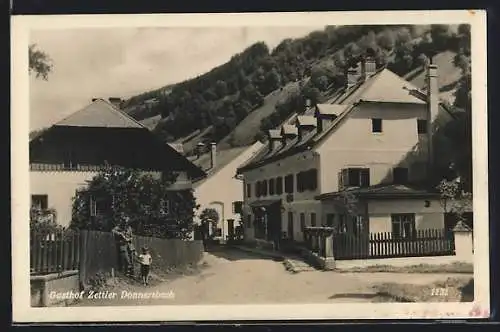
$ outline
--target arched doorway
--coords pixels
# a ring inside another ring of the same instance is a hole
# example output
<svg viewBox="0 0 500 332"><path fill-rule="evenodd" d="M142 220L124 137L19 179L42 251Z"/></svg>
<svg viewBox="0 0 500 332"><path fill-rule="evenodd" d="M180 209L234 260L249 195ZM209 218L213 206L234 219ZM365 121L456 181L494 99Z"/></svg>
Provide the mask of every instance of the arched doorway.
<svg viewBox="0 0 500 332"><path fill-rule="evenodd" d="M209 208L211 208L217 211L219 218L218 222L214 225L212 229L209 230L209 235L213 236L215 238L213 239L218 239L223 241L225 238L225 224L224 219L225 221L224 210L224 203L219 201L209 202Z"/></svg>

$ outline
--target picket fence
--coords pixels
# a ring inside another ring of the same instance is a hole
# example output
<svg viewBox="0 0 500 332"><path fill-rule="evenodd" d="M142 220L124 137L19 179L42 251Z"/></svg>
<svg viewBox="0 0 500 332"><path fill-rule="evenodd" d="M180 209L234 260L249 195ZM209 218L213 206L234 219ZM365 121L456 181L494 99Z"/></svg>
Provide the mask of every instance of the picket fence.
<svg viewBox="0 0 500 332"><path fill-rule="evenodd" d="M385 232L356 235L343 233L335 235L333 243L335 258L339 260L356 259L381 258L410 257L454 255L454 239L451 233L441 229L427 229L414 232L414 236L406 238L394 236L392 232Z"/></svg>

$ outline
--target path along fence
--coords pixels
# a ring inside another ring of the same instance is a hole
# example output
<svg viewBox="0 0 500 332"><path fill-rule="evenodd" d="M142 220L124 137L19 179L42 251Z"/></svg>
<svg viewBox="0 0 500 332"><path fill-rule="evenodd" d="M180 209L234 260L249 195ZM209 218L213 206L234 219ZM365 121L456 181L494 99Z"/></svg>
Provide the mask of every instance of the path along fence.
<svg viewBox="0 0 500 332"><path fill-rule="evenodd" d="M412 257L431 256L438 256L453 255L455 250L453 233L442 229L429 229L416 231L412 237L399 237L390 232L372 233L368 233L356 235L351 233L330 234L332 241L326 244L326 237L329 235L321 231L318 227L314 228L310 227L305 229L305 238L306 248L323 256L326 245L334 245L333 246L333 256L338 260L381 258Z"/></svg>
<svg viewBox="0 0 500 332"><path fill-rule="evenodd" d="M107 232L81 230L76 232L71 231L62 231L50 234L43 234L32 232L30 238L30 270L32 274L39 274L58 273L69 270L79 270L80 280L85 284L88 279L99 273L110 274L113 270L117 272L118 264L118 250L113 235ZM178 239L166 239L138 236L134 236L134 245L139 251L142 246L148 246L153 259L152 270L165 270L196 263L202 258L203 250L203 245L201 241L186 241Z"/></svg>

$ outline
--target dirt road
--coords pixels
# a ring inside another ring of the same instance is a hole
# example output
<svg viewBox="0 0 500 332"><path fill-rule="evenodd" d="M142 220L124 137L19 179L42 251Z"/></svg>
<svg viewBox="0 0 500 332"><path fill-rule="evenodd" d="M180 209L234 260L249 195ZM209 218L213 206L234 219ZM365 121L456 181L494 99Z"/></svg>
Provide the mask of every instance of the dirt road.
<svg viewBox="0 0 500 332"><path fill-rule="evenodd" d="M350 302L371 302L375 295L372 285L380 283L389 282L420 284L425 284L455 276L448 274L357 273L346 273L315 271L310 271L294 274L287 272L281 262L276 261L237 250L226 249L218 252L205 253L204 259L206 267L199 274L183 277L152 287L130 286L125 289L113 290L119 293L123 291L136 292L154 292L173 295L168 298L158 299L120 299L120 294L114 299L84 301L78 305L104 305L173 304L177 305L186 304L248 304L301 303Z"/></svg>

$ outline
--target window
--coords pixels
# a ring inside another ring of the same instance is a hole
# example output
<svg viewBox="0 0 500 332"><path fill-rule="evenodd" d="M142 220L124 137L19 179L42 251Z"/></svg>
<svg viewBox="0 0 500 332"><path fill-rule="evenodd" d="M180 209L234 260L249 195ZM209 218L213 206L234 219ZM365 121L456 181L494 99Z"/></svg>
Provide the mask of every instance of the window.
<svg viewBox="0 0 500 332"><path fill-rule="evenodd" d="M407 168L403 168L399 167L393 169L393 183L396 184L406 184L408 181L408 170Z"/></svg>
<svg viewBox="0 0 500 332"><path fill-rule="evenodd" d="M418 134L427 134L427 120L419 119L417 121L417 130Z"/></svg>
<svg viewBox="0 0 500 332"><path fill-rule="evenodd" d="M40 210L44 210L48 209L48 195L32 195L31 198L31 203L32 207L36 208Z"/></svg>
<svg viewBox="0 0 500 332"><path fill-rule="evenodd" d="M252 226L252 216L250 213L248 216L247 214L246 226L247 228L251 228Z"/></svg>
<svg viewBox="0 0 500 332"><path fill-rule="evenodd" d="M374 118L373 120L372 118L372 133L381 133L382 131L382 119L378 118Z"/></svg>
<svg viewBox="0 0 500 332"><path fill-rule="evenodd" d="M261 195L261 185L260 181L257 181L255 184L255 193L256 197L260 197Z"/></svg>
<svg viewBox="0 0 500 332"><path fill-rule="evenodd" d="M298 173L297 176L297 188L299 192L302 192L306 190L316 190L317 188L317 171L316 169L312 169L307 171Z"/></svg>
<svg viewBox="0 0 500 332"><path fill-rule="evenodd" d="M303 192L304 190L304 184L303 177L304 179L303 172L300 172L296 174L297 190L299 192Z"/></svg>
<svg viewBox="0 0 500 332"><path fill-rule="evenodd" d="M267 180L263 180L261 186L261 190L262 196L266 196L268 193L268 182Z"/></svg>
<svg viewBox="0 0 500 332"><path fill-rule="evenodd" d="M370 184L370 172L369 168L350 168L342 170L341 179L341 185L344 187L368 187Z"/></svg>
<svg viewBox="0 0 500 332"><path fill-rule="evenodd" d="M308 189L313 191L317 189L317 169L312 169L308 171Z"/></svg>
<svg viewBox="0 0 500 332"><path fill-rule="evenodd" d="M281 195L283 192L283 179L282 177L278 177L276 180L276 193L277 195Z"/></svg>
<svg viewBox="0 0 500 332"><path fill-rule="evenodd" d="M236 214L241 214L243 209L243 202L241 201L236 201L232 203L233 207L233 213Z"/></svg>
<svg viewBox="0 0 500 332"><path fill-rule="evenodd" d="M326 217L326 222L328 227L332 227L334 226L335 218L335 214L327 214Z"/></svg>
<svg viewBox="0 0 500 332"><path fill-rule="evenodd" d="M316 213L311 213L311 226L315 227L316 225Z"/></svg>
<svg viewBox="0 0 500 332"><path fill-rule="evenodd" d="M290 174L285 177L285 192L288 193L293 193L294 191L294 178L292 174Z"/></svg>
<svg viewBox="0 0 500 332"><path fill-rule="evenodd" d="M274 195L275 193L275 180L274 178L269 180L269 193L270 195Z"/></svg>
<svg viewBox="0 0 500 332"><path fill-rule="evenodd" d="M306 214L302 213L300 215L300 223L301 229L303 232L306 226L305 215Z"/></svg>
<svg viewBox="0 0 500 332"><path fill-rule="evenodd" d="M161 201L160 199L160 213L168 215L170 212L170 201L166 199L162 199Z"/></svg>
<svg viewBox="0 0 500 332"><path fill-rule="evenodd" d="M392 233L394 238L411 238L416 235L415 222L415 214L391 214L392 229Z"/></svg>
<svg viewBox="0 0 500 332"><path fill-rule="evenodd" d="M248 184L246 186L246 194L247 198L250 198L251 196L251 186L252 185Z"/></svg>

